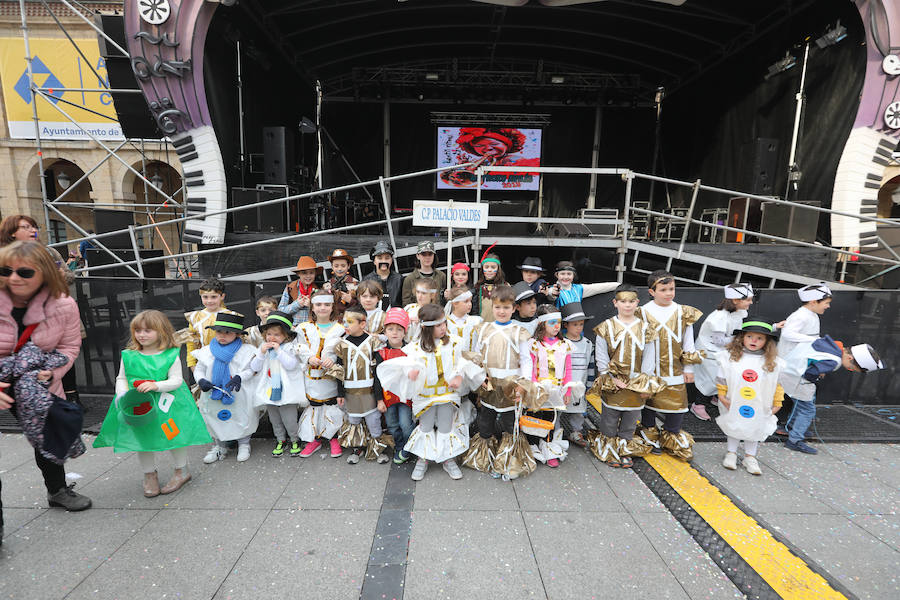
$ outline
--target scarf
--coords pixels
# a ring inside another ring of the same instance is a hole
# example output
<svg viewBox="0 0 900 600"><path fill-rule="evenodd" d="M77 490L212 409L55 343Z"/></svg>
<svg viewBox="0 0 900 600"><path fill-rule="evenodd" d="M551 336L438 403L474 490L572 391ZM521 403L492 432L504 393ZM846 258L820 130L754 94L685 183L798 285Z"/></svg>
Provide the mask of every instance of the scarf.
<svg viewBox="0 0 900 600"><path fill-rule="evenodd" d="M231 378L231 374L229 368L229 364L242 345L241 338L237 338L228 345L220 345L217 340L213 339L209 346L212 354L214 358L214 362L211 377L211 383L215 386L211 393L211 398L214 400L223 401L223 390L218 388L224 388Z"/></svg>
<svg viewBox="0 0 900 600"><path fill-rule="evenodd" d="M274 349L268 349L269 359L269 365L268 374L270 379L271 393L269 400L272 402L280 402L282 397L282 387L281 366L278 360L277 355L278 351Z"/></svg>

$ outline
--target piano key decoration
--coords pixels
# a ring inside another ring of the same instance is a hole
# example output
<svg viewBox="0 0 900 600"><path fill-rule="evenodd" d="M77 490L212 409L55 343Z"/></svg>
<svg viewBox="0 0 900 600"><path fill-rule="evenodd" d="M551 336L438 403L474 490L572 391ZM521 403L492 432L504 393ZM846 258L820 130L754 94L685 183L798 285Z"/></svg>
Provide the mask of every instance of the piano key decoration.
<svg viewBox="0 0 900 600"><path fill-rule="evenodd" d="M184 197L187 205L187 216L199 217L185 224L184 241L199 244L223 244L226 214L212 215L207 213L227 209L227 185L223 161L209 113L203 76L203 56L206 37L212 17L219 3L207 0L126 0L124 8L126 40L134 73L158 126L171 140L181 162L186 181Z"/></svg>

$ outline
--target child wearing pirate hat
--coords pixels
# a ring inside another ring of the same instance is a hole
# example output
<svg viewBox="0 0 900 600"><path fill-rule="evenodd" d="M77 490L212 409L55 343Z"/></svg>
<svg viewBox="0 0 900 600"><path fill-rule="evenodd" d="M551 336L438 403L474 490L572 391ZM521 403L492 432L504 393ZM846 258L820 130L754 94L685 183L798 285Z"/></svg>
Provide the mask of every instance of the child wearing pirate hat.
<svg viewBox="0 0 900 600"><path fill-rule="evenodd" d="M777 424L775 414L781 409L784 391L779 381L785 362L777 356L778 331L775 325L760 318L748 318L738 327L731 331L733 337L723 350L719 351L714 358L718 368L715 378L720 410L716 423L727 437L727 451L722 464L726 468L734 471L737 467L737 452L739 444L743 441L745 451L743 465L749 474L762 475L757 458L759 444L775 431Z"/></svg>
<svg viewBox="0 0 900 600"><path fill-rule="evenodd" d="M832 291L823 283L808 285L798 289L798 295L802 305L789 316L784 323L778 345L778 353L781 358L786 358L797 345L803 343L810 343L818 339L820 335L820 318L830 307L832 300ZM784 406L779 423L782 427L775 432L781 435L787 435L787 431L784 427L786 420L793 411L794 402L789 393L785 399Z"/></svg>
<svg viewBox="0 0 900 600"><path fill-rule="evenodd" d="M701 326L695 342L697 350L706 352L705 360L694 367L694 388L688 387L688 393L692 397L691 412L702 421L711 419L706 409L707 398L716 396L715 380L718 367L715 355L724 349L732 339L734 330L739 329L754 299L754 291L750 283L736 283L723 287L724 297L717 309L708 315Z"/></svg>
<svg viewBox="0 0 900 600"><path fill-rule="evenodd" d="M843 343L826 335L813 341L797 344L784 358L786 364L780 380L786 394L794 400L794 406L787 422L788 438L784 445L789 449L809 454L817 454L818 450L803 441L810 426L814 422L816 411L815 403L817 390L816 385L819 380L842 367L852 372L868 372L883 369L884 364L875 349L866 343L862 343L846 348Z"/></svg>
<svg viewBox="0 0 900 600"><path fill-rule="evenodd" d="M259 380L254 397L254 406L265 407L277 442L271 454L277 458L283 455L290 439L290 456L300 456L300 451L298 407L308 405L305 392L302 370L297 348L295 343L297 335L293 330L291 314L273 310L259 327L264 340L251 363L251 368L258 374Z"/></svg>

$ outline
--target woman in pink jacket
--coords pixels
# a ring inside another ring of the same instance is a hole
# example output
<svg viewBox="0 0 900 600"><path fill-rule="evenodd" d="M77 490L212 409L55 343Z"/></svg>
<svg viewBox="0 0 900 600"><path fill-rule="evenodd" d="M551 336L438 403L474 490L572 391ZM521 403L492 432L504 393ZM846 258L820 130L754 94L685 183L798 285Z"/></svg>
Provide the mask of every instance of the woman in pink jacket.
<svg viewBox="0 0 900 600"><path fill-rule="evenodd" d="M49 392L64 398L62 377L72 366L80 351L81 340L79 312L76 303L68 294L68 288L53 259L43 245L35 241L25 242L16 241L0 249L0 359L12 355L18 340L28 325L37 324L29 340L45 351L57 350L70 359L68 363L52 371L42 371L37 378L42 381L49 381ZM90 499L73 491L66 483L64 467L48 460L35 451L36 462L44 477L50 506L57 506L71 511L84 510L91 506ZM15 413L14 399L0 389L0 409L9 408ZM2 529L2 515L0 515L0 529Z"/></svg>

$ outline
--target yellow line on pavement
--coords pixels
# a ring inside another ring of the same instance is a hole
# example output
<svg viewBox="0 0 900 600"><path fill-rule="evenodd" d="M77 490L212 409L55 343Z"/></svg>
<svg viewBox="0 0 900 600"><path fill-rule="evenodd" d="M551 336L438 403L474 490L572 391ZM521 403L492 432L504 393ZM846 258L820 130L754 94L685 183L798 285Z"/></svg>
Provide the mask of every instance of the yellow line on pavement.
<svg viewBox="0 0 900 600"><path fill-rule="evenodd" d="M646 460L659 474L783 599L847 599L844 595L832 588L829 583L773 536L770 532L741 510L725 495L689 464L668 455L647 455Z"/></svg>

